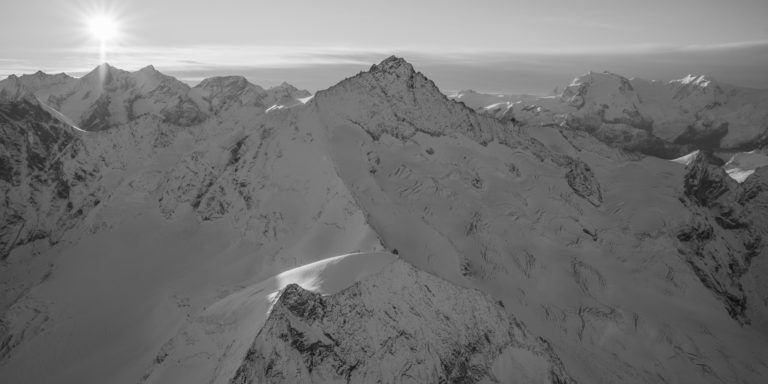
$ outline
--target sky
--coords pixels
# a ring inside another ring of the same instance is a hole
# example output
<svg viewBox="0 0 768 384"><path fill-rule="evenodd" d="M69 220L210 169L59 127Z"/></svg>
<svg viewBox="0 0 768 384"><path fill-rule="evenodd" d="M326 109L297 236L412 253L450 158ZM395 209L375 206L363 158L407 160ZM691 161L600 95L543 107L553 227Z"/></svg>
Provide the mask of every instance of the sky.
<svg viewBox="0 0 768 384"><path fill-rule="evenodd" d="M607 70L627 76L668 81L690 73L710 75L722 82L768 89L768 0L547 0L543 1L489 0L376 0L224 0L210 1L160 0L4 0L0 25L0 77L42 71L83 75L105 60L120 69L135 70L150 64L163 72L193 84L208 76L228 74L243 75L256 84L269 87L285 81L312 91L324 89L393 54L404 57L445 91L469 88L488 92L545 94L585 72ZM109 15L120 33L105 41L88 29L89 21L102 14Z"/></svg>

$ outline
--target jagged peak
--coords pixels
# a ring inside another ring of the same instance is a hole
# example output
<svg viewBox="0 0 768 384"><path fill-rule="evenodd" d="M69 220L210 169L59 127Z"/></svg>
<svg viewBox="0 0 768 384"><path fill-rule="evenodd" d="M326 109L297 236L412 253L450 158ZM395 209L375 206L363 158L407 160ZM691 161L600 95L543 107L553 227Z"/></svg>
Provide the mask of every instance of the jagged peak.
<svg viewBox="0 0 768 384"><path fill-rule="evenodd" d="M148 65L138 70L140 71L137 72L145 73L162 74L152 65Z"/></svg>
<svg viewBox="0 0 768 384"><path fill-rule="evenodd" d="M25 74L20 76L20 78L24 79L25 78L38 78L36 79L45 78L56 78L69 79L73 78L65 73L51 74L45 72L41 70L39 70L32 74Z"/></svg>
<svg viewBox="0 0 768 384"><path fill-rule="evenodd" d="M129 72L123 70L115 67L106 62L96 66L93 70L92 70L81 78L83 80L87 82L100 81L104 80L108 81L114 76L118 75L129 74Z"/></svg>
<svg viewBox="0 0 768 384"><path fill-rule="evenodd" d="M724 165L724 161L720 158L716 156L710 151L701 150L697 150L687 165L688 168L700 166L713 166L720 167Z"/></svg>
<svg viewBox="0 0 768 384"><path fill-rule="evenodd" d="M285 81L282 82L282 83L276 86L270 87L269 90L276 91L282 90L286 90L290 92L299 91L299 89L293 85Z"/></svg>
<svg viewBox="0 0 768 384"><path fill-rule="evenodd" d="M723 161L715 156L711 152L702 150L698 152L687 166L687 170L684 181L684 194L702 206L711 206L718 199L725 194L737 191L739 187L737 182L730 178L722 166Z"/></svg>
<svg viewBox="0 0 768 384"><path fill-rule="evenodd" d="M384 72L398 74L413 74L415 71L412 65L403 58L393 55L383 60L383 61L378 64L374 64L370 69L370 72Z"/></svg>
<svg viewBox="0 0 768 384"><path fill-rule="evenodd" d="M32 90L24 84L18 76L12 74L2 81L0 81L0 102L12 102L24 100L37 104L37 100Z"/></svg>
<svg viewBox="0 0 768 384"><path fill-rule="evenodd" d="M295 283L291 283L282 289L274 306L281 306L298 316L302 318L311 318L315 317L320 309L320 301L321 295L317 293L307 290Z"/></svg>
<svg viewBox="0 0 768 384"><path fill-rule="evenodd" d="M270 97L279 98L272 101L276 103L286 102L287 98L291 99L298 98L303 98L311 96L311 93L308 91L299 89L292 85L286 82L284 82L279 85L269 88L266 92Z"/></svg>
<svg viewBox="0 0 768 384"><path fill-rule="evenodd" d="M165 84L174 89L180 89L182 92L191 88L188 85L171 76L164 74L156 69L153 65L146 66L136 71L131 72L113 66L108 63L102 63L80 79L81 83L87 84L86 87L100 87L106 84L112 84L118 82L129 88L135 88L140 92L147 92L156 89L158 85Z"/></svg>

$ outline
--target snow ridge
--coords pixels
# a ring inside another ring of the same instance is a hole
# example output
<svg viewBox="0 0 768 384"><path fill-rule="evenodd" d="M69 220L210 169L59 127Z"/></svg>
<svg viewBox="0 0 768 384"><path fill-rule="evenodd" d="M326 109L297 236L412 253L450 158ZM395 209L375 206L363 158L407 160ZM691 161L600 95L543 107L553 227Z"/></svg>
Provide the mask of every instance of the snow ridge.
<svg viewBox="0 0 768 384"><path fill-rule="evenodd" d="M291 284L282 290L267 319L231 383L264 383L332 381L364 382L474 382L485 380L492 382L514 382L519 381L549 383L571 381L558 358L539 341L530 336L519 322L505 314L500 307L479 292L454 286L398 260L377 273L336 294L325 296L302 289L299 285Z"/></svg>

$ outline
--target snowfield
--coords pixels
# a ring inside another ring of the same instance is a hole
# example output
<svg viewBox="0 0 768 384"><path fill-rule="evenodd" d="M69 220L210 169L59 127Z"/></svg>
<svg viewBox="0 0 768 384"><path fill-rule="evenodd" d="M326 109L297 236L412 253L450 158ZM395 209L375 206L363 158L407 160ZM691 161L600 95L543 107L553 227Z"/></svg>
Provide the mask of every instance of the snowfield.
<svg viewBox="0 0 768 384"><path fill-rule="evenodd" d="M39 73L0 81L0 383L41 383L479 382L757 383L768 374L768 246L768 170L762 148L746 154L741 146L759 135L747 102L760 92L730 88L699 76L667 84L624 79L612 74L589 74L556 97L499 101L480 111L446 97L431 80L400 58L392 57L311 96L286 84L267 91L237 76L210 78L191 88L150 68L128 73L105 65L82 79ZM714 119L690 121L695 114L678 111L722 100L708 112ZM649 143L669 156L659 158L628 150L627 144ZM718 131L717 148L705 134ZM725 133L717 119L729 120Z"/></svg>

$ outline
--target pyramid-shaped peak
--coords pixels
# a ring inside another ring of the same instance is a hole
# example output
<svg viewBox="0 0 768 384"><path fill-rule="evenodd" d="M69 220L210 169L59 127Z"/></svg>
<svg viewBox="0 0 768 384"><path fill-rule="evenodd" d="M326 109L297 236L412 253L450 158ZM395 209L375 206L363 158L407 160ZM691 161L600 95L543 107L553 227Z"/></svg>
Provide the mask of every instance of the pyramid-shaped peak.
<svg viewBox="0 0 768 384"><path fill-rule="evenodd" d="M91 71L82 78L85 79L96 79L100 80L103 78L110 79L112 75L124 74L128 74L129 72L122 70L111 65L105 62L97 66Z"/></svg>
<svg viewBox="0 0 768 384"><path fill-rule="evenodd" d="M159 73L153 65L147 65L139 70L139 72L146 72L155 73Z"/></svg>
<svg viewBox="0 0 768 384"><path fill-rule="evenodd" d="M112 65L107 62L97 65L94 69L94 71L100 70L115 71L124 71Z"/></svg>
<svg viewBox="0 0 768 384"><path fill-rule="evenodd" d="M404 59L393 55L383 60L378 64L373 65L370 70L372 72L384 72L402 74L410 74L414 72L414 69L412 65Z"/></svg>
<svg viewBox="0 0 768 384"><path fill-rule="evenodd" d="M286 90L291 92L300 90L293 85L285 81L283 81L280 85L274 86L269 89L272 90Z"/></svg>
<svg viewBox="0 0 768 384"><path fill-rule="evenodd" d="M36 100L31 89L24 85L18 76L12 74L0 82L0 102L13 102L22 100L26 100L32 102L36 102Z"/></svg>

